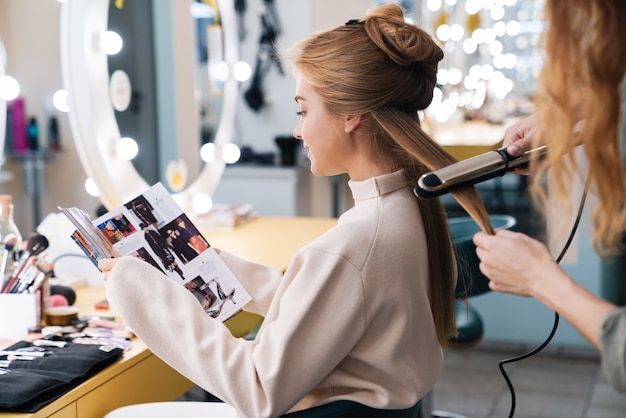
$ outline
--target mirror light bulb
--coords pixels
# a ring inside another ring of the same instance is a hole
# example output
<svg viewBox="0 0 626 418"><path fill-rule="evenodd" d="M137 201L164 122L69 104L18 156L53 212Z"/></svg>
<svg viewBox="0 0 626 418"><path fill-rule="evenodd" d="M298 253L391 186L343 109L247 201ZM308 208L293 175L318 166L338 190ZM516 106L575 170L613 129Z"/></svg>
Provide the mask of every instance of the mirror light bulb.
<svg viewBox="0 0 626 418"><path fill-rule="evenodd" d="M496 22L493 26L494 33L495 33L497 37L505 36L506 32L506 23L501 20Z"/></svg>
<svg viewBox="0 0 626 418"><path fill-rule="evenodd" d="M192 2L190 8L191 16L196 19L204 18L205 19L215 19L215 12L213 8L207 4L198 2Z"/></svg>
<svg viewBox="0 0 626 418"><path fill-rule="evenodd" d="M506 34L512 37L516 36L520 33L521 29L521 25L519 21L513 20L512 20L506 23Z"/></svg>
<svg viewBox="0 0 626 418"><path fill-rule="evenodd" d="M223 61L215 62L209 64L208 69L210 79L215 81L222 82L228 80L229 74L229 68L227 63Z"/></svg>
<svg viewBox="0 0 626 418"><path fill-rule="evenodd" d="M453 68L448 70L448 82L452 85L456 85L460 83L462 79L462 74L460 70L456 68Z"/></svg>
<svg viewBox="0 0 626 418"><path fill-rule="evenodd" d="M465 33L464 32L464 27L459 24L453 24L450 28L450 39L454 41L458 41L462 39Z"/></svg>
<svg viewBox="0 0 626 418"><path fill-rule="evenodd" d="M465 77L463 85L466 90L474 90L478 87L479 79L470 75L469 75Z"/></svg>
<svg viewBox="0 0 626 418"><path fill-rule="evenodd" d="M488 45L490 46L488 48L490 56L496 56L501 54L503 50L503 43L497 40Z"/></svg>
<svg viewBox="0 0 626 418"><path fill-rule="evenodd" d="M438 39L444 42L448 41L450 38L450 26L446 24L441 24L436 30L436 35Z"/></svg>
<svg viewBox="0 0 626 418"><path fill-rule="evenodd" d="M465 10L468 15L473 15L479 12L481 8L481 5L479 0L467 0L465 4Z"/></svg>
<svg viewBox="0 0 626 418"><path fill-rule="evenodd" d="M68 102L68 91L64 89L60 89L53 94L52 99L53 105L58 111L66 113L70 110Z"/></svg>
<svg viewBox="0 0 626 418"><path fill-rule="evenodd" d="M207 143L201 146L200 153L201 159L207 163L210 163L214 161L215 155L215 145L212 143Z"/></svg>
<svg viewBox="0 0 626 418"><path fill-rule="evenodd" d="M236 144L229 143L224 145L222 152L223 160L228 164L232 164L238 161L241 155L241 152L239 148Z"/></svg>
<svg viewBox="0 0 626 418"><path fill-rule="evenodd" d="M463 42L463 51L467 54L471 54L477 51L478 46L476 42L473 38L466 38Z"/></svg>
<svg viewBox="0 0 626 418"><path fill-rule="evenodd" d="M116 145L116 149L118 157L123 160L131 160L137 156L138 152L138 146L137 142L133 139L128 137L123 137L119 139Z"/></svg>
<svg viewBox="0 0 626 418"><path fill-rule="evenodd" d="M123 41L120 35L115 32L111 31L107 31L101 34L100 41L100 45L101 49L105 54L110 55L114 55L121 51L123 45Z"/></svg>
<svg viewBox="0 0 626 418"><path fill-rule="evenodd" d="M98 197L100 196L100 192L93 178L87 178L87 179L84 184L85 189L89 195L93 196L94 197Z"/></svg>
<svg viewBox="0 0 626 418"><path fill-rule="evenodd" d="M196 193L193 197L192 203L193 209L196 213L201 214L208 213L211 209L213 204L212 199L208 194L204 193Z"/></svg>
<svg viewBox="0 0 626 418"><path fill-rule="evenodd" d="M243 61L238 61L234 66L233 70L235 79L240 82L245 82L251 77L252 73L252 68L247 62Z"/></svg>
<svg viewBox="0 0 626 418"><path fill-rule="evenodd" d="M427 0L427 7L429 11L434 12L438 11L441 7L442 5L442 1L440 0Z"/></svg>
<svg viewBox="0 0 626 418"><path fill-rule="evenodd" d="M11 101L18 97L20 90L20 86L18 81L14 78L5 74L4 76L0 76L0 99L7 101Z"/></svg>
<svg viewBox="0 0 626 418"><path fill-rule="evenodd" d="M499 21L503 19L505 14L505 10L503 6L501 5L494 5L490 11L490 15L491 19L495 21Z"/></svg>
<svg viewBox="0 0 626 418"><path fill-rule="evenodd" d="M448 70L444 68L440 68L437 73L437 83L441 85L444 85L448 83Z"/></svg>
<svg viewBox="0 0 626 418"><path fill-rule="evenodd" d="M517 65L517 57L515 54L511 53L506 53L508 54L504 54L504 67L508 69L512 69L516 67Z"/></svg>

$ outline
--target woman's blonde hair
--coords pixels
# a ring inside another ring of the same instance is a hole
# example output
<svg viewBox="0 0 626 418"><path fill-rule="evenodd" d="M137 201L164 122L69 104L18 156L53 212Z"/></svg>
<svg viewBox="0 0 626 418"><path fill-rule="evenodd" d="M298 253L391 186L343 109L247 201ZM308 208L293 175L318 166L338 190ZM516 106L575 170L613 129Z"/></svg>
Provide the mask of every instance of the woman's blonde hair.
<svg viewBox="0 0 626 418"><path fill-rule="evenodd" d="M428 34L413 24L405 22L403 10L397 5L385 5L372 9L362 20L351 20L345 25L313 35L297 45L294 61L296 71L306 79L323 98L330 112L339 115L363 114L372 134L373 144L378 155L394 170L404 169L408 180L415 184L422 174L458 161L421 129L418 113L431 103L436 82L437 66L444 53ZM431 307L440 344L445 347L449 337L456 334L454 301L456 270L445 211L439 199L422 200L416 197L422 214L427 241L430 270ZM455 198L485 231L493 231L484 205L473 185L454 192Z"/></svg>
<svg viewBox="0 0 626 418"><path fill-rule="evenodd" d="M580 143L588 160L588 178L591 191L598 197L598 204L592 215L594 248L602 255L624 248L623 235L626 225L626 182L622 168L617 144L620 102L620 85L626 73L626 51L623 44L626 39L626 2L622 0L574 0L562 1L548 0L545 5L545 17L548 25L543 38L545 49L545 62L540 75L540 89L537 100L538 118L536 145L548 144L548 159L540 163L533 160L531 168L535 174L531 189L534 199L545 209L549 203L544 180L549 169L550 196L556 196L563 204L568 216L572 211L571 192L580 164L571 151Z"/></svg>

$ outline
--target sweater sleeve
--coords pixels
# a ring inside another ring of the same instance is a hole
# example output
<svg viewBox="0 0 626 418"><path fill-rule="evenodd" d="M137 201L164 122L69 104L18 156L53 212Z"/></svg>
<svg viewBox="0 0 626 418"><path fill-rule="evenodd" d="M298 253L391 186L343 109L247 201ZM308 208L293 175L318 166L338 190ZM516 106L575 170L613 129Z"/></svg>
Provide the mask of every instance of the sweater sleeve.
<svg viewBox="0 0 626 418"><path fill-rule="evenodd" d="M142 261L129 257L122 258L109 273L105 289L112 307L135 333L155 354L196 384L235 407L243 416L278 416L287 411L324 379L348 353L363 333L365 318L362 287L358 275L350 264L339 258L334 262L329 262L327 253L324 262L314 255L297 257L288 270L279 287L279 299L273 302L270 311L278 313L270 325L265 323L255 342L234 338L223 324L207 315L189 291Z"/></svg>
<svg viewBox="0 0 626 418"><path fill-rule="evenodd" d="M609 383L616 391L626 394L626 308L617 308L610 312L604 319L599 331L599 342L602 361L602 367L605 375Z"/></svg>
<svg viewBox="0 0 626 418"><path fill-rule="evenodd" d="M225 251L221 251L219 255L252 297L252 301L247 304L244 308L246 311L260 315L265 316L282 277L282 273L278 269L250 262L237 257Z"/></svg>

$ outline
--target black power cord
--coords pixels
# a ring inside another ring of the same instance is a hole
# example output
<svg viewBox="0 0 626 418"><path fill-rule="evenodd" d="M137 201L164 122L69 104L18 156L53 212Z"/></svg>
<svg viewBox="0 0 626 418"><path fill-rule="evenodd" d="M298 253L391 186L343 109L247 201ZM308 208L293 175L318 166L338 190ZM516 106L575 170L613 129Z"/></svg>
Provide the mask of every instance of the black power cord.
<svg viewBox="0 0 626 418"><path fill-rule="evenodd" d="M555 312L555 317L552 329L549 335L543 343L533 350L524 354L511 358L500 361L499 366L500 371L506 382L510 392L511 398L511 406L509 416L511 418L514 416L516 401L515 391L511 381L504 368L505 364L511 363L523 360L532 356L538 353L548 345L554 336L557 330L560 318L559 314ZM557 265L561 261L570 246L580 222L586 198L589 181L587 180L580 202L576 218L569 236L562 250L556 259Z"/></svg>

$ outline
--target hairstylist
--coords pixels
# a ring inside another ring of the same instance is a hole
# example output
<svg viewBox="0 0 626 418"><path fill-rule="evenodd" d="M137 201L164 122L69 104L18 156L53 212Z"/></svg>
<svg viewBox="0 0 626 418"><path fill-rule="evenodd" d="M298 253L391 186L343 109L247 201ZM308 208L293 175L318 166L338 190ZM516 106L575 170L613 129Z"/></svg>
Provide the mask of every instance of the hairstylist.
<svg viewBox="0 0 626 418"><path fill-rule="evenodd" d="M571 214L572 207L569 192L576 181L587 176L590 193L594 194L598 202L592 212L593 244L600 255L623 252L626 221L626 48L621 40L626 38L626 3L622 0L546 0L545 12L548 23L545 35L546 59L540 78L540 96L536 114L510 127L506 132L504 144L512 155L517 155L534 146L546 143L549 152L547 161L531 161L532 186L531 191L537 202L544 208L549 202L545 187L545 173L549 175L550 197L564 204ZM482 272L491 280L490 287L495 291L534 297L570 322L601 354L603 368L609 382L618 391L626 394L626 311L592 294L569 277L557 264L545 245L523 234L499 229L494 237L480 232L474 238ZM581 174L583 165L574 150L581 147L588 173Z"/></svg>

